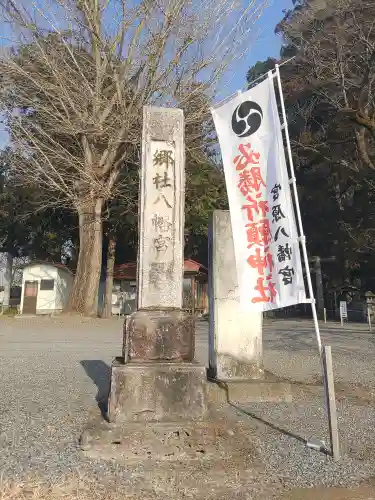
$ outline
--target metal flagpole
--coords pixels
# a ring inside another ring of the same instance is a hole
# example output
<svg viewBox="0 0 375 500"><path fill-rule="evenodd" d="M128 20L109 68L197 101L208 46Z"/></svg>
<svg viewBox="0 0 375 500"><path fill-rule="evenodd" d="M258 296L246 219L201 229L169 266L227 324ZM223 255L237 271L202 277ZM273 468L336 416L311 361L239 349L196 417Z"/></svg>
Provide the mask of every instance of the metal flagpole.
<svg viewBox="0 0 375 500"><path fill-rule="evenodd" d="M211 110L217 108L227 102L237 94L237 95L243 92L241 91L243 90L238 90L218 102L214 103L211 108ZM248 88L246 89L249 90L249 86L257 82L268 75L269 72L265 72L267 73L262 74L247 84ZM279 68L287 64L291 61L297 57L293 56L288 59L284 61L279 65L278 66Z"/></svg>
<svg viewBox="0 0 375 500"><path fill-rule="evenodd" d="M312 312L314 324L318 346L320 355L322 352L322 348L320 332L312 283L309 263L306 246L306 238L304 234L301 214L300 210L296 180L289 133L282 86L281 82L279 65L277 63L275 67L282 112L283 122L282 126L284 130L287 144L287 150L291 176L290 183L291 183L293 192L297 217L297 222L300 236L299 237L302 248L303 257L305 265L308 288L311 302Z"/></svg>
<svg viewBox="0 0 375 500"><path fill-rule="evenodd" d="M336 462L340 459L339 436L338 437L336 406L333 376L331 349L329 345L322 348L319 326L309 264L306 246L306 239L303 230L302 220L299 203L297 187L288 126L280 74L279 65L275 66L281 105L283 120L283 128L285 133L291 177L289 182L292 186L300 236L300 241L302 248L308 286L316 335L322 367L326 403L327 408L332 457Z"/></svg>

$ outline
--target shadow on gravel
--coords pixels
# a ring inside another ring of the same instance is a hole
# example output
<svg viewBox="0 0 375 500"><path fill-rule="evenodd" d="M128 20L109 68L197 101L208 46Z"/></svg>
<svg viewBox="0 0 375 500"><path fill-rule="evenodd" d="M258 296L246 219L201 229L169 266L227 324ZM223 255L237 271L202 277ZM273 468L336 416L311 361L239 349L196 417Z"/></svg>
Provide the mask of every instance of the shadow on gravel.
<svg viewBox="0 0 375 500"><path fill-rule="evenodd" d="M240 407L231 403L230 404L235 410L252 418L260 422L276 431L293 438L302 443L306 446L308 441L306 439L287 430L279 427L276 425L270 422L251 412L247 411ZM319 451L327 455L329 454L328 450L322 449L322 447Z"/></svg>
<svg viewBox="0 0 375 500"><path fill-rule="evenodd" d="M98 391L96 396L96 400L99 408L103 417L107 420L108 400L110 385L111 369L106 363L101 360L81 360L80 363L84 369L86 373L91 379L97 387Z"/></svg>

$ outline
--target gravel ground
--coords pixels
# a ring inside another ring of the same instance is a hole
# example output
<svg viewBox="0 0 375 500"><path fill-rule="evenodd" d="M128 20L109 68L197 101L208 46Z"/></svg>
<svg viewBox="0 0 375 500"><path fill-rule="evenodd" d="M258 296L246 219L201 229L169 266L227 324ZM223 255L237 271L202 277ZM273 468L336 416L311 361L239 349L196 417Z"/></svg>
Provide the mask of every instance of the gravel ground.
<svg viewBox="0 0 375 500"><path fill-rule="evenodd" d="M298 381L313 382L321 378L320 362L317 353L317 343L312 321L275 320L266 322L264 330L264 362L267 369L280 376ZM335 377L336 381L353 384L361 384L375 389L374 363L375 345L375 333L370 333L366 324L345 324L343 328L337 323L321 324L321 337L323 345L331 345Z"/></svg>
<svg viewBox="0 0 375 500"><path fill-rule="evenodd" d="M54 319L31 318L10 320L0 319L0 391L2 404L0 408L0 470L4 478L19 480L29 474L54 482L72 474L87 475L102 482L121 487L129 495L138 495L143 483L145 489L141 498L198 498L198 494L175 489L182 482L170 468L168 481L160 487L166 476L154 477L150 471L83 459L77 449L77 439L90 415L97 412L97 400L107 393L110 361L121 352L121 321L115 319L107 321L62 318ZM375 449L372 444L375 421L374 372L375 334L370 334L363 325L323 328L322 336L324 343L332 346L335 374L338 384L338 411L343 459L338 465L322 454L306 448L304 440L313 437L328 440L320 380L321 374L312 325L308 322L288 321L266 322L264 331L265 368L282 377L298 382L293 404L252 404L232 411L245 421L257 449L264 460L264 471L254 467L253 475L246 480L247 496L240 497L240 493L230 498L261 498L260 489L264 492L263 498L279 497L284 488L319 486L350 486L375 476ZM198 361L207 362L207 322L198 322L196 344ZM191 470L194 481L204 480L204 471ZM204 498L212 498L206 491Z"/></svg>
<svg viewBox="0 0 375 500"><path fill-rule="evenodd" d="M243 409L251 418L251 425L257 427L258 447L267 458L266 469L271 474L277 473L288 486L311 487L319 485L330 486L351 486L375 476L375 449L373 445L373 430L375 426L375 361L375 334L370 333L366 325L345 325L343 329L338 324L322 325L321 332L323 344L332 346L332 351L336 388L338 420L342 460L336 464L329 458L306 447L306 441L313 437L323 439L328 446L329 438L325 411L320 362L317 353L315 333L311 321L275 321L265 323L264 344L264 359L266 369L289 380L301 382L294 387L292 404L252 404Z"/></svg>

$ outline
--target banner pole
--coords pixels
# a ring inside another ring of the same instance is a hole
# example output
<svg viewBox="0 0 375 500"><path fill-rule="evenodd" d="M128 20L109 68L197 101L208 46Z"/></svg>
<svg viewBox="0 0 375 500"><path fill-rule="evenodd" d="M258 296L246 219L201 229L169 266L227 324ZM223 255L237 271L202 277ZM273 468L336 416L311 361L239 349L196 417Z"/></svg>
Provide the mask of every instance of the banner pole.
<svg viewBox="0 0 375 500"><path fill-rule="evenodd" d="M322 352L322 348L320 332L312 282L306 246L306 238L304 234L301 214L300 210L296 180L289 133L287 118L281 81L279 65L277 63L275 67L281 106L283 121L282 125L285 133L291 177L292 189L295 203L295 207L297 218L297 222L300 235L300 239L305 267L308 289L311 301L313 319L318 346L320 355Z"/></svg>
<svg viewBox="0 0 375 500"><path fill-rule="evenodd" d="M285 133L291 177L294 198L301 243L305 265L308 286L311 302L312 311L322 370L326 400L331 446L331 454L336 462L340 457L339 448L337 426L336 405L335 400L333 374L331 352L330 347L322 348L319 326L309 264L306 246L306 239L303 230L302 219L300 210L296 180L289 133L283 93L280 75L279 66L275 65L283 119L283 126Z"/></svg>

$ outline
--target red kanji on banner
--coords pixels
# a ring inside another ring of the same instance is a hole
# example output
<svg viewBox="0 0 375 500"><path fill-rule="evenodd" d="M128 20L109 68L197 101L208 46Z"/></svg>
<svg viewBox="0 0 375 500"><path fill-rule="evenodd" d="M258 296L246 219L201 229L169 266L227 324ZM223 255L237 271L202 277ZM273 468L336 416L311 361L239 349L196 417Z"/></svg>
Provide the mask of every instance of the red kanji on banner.
<svg viewBox="0 0 375 500"><path fill-rule="evenodd" d="M256 245L255 251L248 257L247 261L250 267L256 270L258 275L257 284L254 289L259 294L251 299L252 303L273 302L277 294L275 287L275 283L272 282L273 264L272 253L270 253L268 247L272 240L270 226L270 222L267 218L267 214L270 210L268 202L262 198L261 187L266 187L261 171L260 162L260 154L252 149L250 144L242 144L238 146L239 154L233 160L237 171L239 171L238 186L241 193L246 199L246 204L242 205L242 210L246 210L247 219L249 222L246 226L248 249ZM259 216L262 219L254 223L254 214Z"/></svg>
<svg viewBox="0 0 375 500"><path fill-rule="evenodd" d="M241 192L244 196L248 196L254 191L259 192L260 188L263 184L264 188L266 185L261 175L261 171L260 167L254 167L249 170L245 170L239 173L239 181L238 186Z"/></svg>
<svg viewBox="0 0 375 500"><path fill-rule="evenodd" d="M267 212L269 212L269 210L268 201L261 200L255 199L248 195L247 200L250 202L242 207L243 210L247 210L247 217L249 221L253 221L253 211L257 213L259 216L260 212L262 217L266 217ZM258 198L261 196L261 193L260 193L255 197Z"/></svg>
<svg viewBox="0 0 375 500"><path fill-rule="evenodd" d="M251 149L251 143L247 144L240 144L238 148L240 153L240 154L235 157L233 161L236 166L236 170L243 170L250 164L255 165L259 164L260 154Z"/></svg>
<svg viewBox="0 0 375 500"><path fill-rule="evenodd" d="M257 280L257 284L254 289L259 292L259 296L254 297L251 299L252 303L259 303L263 302L267 303L269 302L273 302L277 294L275 287L275 283L271 282L272 274L266 277L266 283L264 277L259 277Z"/></svg>
<svg viewBox="0 0 375 500"><path fill-rule="evenodd" d="M262 246L268 246L272 239L270 228L269 219L263 219L258 222L253 222L246 225L247 230L247 234L248 248L251 248L254 244Z"/></svg>
<svg viewBox="0 0 375 500"><path fill-rule="evenodd" d="M259 275L264 276L264 271L268 268L272 274L273 266L272 254L267 252L268 248L265 249L266 254L261 254L260 247L256 248L256 249L254 254L250 255L247 260L249 264L252 268L257 269Z"/></svg>

